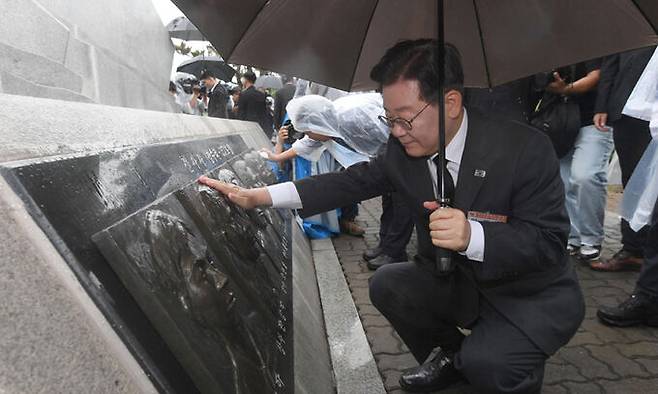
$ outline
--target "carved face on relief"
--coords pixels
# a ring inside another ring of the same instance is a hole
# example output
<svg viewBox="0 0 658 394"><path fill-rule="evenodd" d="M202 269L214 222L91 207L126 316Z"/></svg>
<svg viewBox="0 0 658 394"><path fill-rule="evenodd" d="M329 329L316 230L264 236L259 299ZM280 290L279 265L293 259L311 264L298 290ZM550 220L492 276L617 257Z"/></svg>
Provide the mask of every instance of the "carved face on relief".
<svg viewBox="0 0 658 394"><path fill-rule="evenodd" d="M150 210L146 215L152 256L156 272L161 281L166 282L165 289L171 289L178 298L184 309L198 320L212 328L229 324L229 318L235 303L235 297L229 286L229 279L207 252L207 248L204 241L200 239L187 228L180 218L158 210Z"/></svg>

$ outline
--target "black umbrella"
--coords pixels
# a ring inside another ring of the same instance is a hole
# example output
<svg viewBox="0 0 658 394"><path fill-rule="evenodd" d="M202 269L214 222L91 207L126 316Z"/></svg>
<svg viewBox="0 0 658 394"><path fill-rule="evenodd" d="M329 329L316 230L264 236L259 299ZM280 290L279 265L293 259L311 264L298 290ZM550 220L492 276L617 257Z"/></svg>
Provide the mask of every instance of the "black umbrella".
<svg viewBox="0 0 658 394"><path fill-rule="evenodd" d="M226 63L224 61L221 57L215 56L209 56L199 55L182 63L177 67L177 71L192 74L200 78L202 72L206 70L212 73L215 77L224 81L230 81L236 73L236 70Z"/></svg>
<svg viewBox="0 0 658 394"><path fill-rule="evenodd" d="M259 0L173 0L230 63L248 65L296 76L343 90L364 90L375 88L368 73L387 49L402 39L437 37L438 0L279 0L275 1ZM657 44L658 0L444 0L445 40L458 47L462 57L467 86L486 87L497 85L540 72L609 54Z"/></svg>
<svg viewBox="0 0 658 394"><path fill-rule="evenodd" d="M272 89L279 89L283 87L283 84L281 78L277 76L270 74L262 75L258 77L254 84L255 88Z"/></svg>
<svg viewBox="0 0 658 394"><path fill-rule="evenodd" d="M195 40L206 41L203 35L198 29L188 18L184 16L180 16L170 21L166 26L169 33L170 37L175 38L181 39L186 41Z"/></svg>
<svg viewBox="0 0 658 394"><path fill-rule="evenodd" d="M438 37L440 54L437 60L441 76L440 91L443 86L443 43L447 40L456 46L461 52L467 86L489 87L559 67L602 56L658 43L658 0L650 0L340 0L244 0L239 3L229 0L215 0L211 3L200 0L172 0L233 63L252 65L283 73L291 74L344 90L366 90L374 87L368 73L386 49L403 39ZM440 102L439 153L445 158L445 137L443 94ZM440 201L446 203L441 185Z"/></svg>

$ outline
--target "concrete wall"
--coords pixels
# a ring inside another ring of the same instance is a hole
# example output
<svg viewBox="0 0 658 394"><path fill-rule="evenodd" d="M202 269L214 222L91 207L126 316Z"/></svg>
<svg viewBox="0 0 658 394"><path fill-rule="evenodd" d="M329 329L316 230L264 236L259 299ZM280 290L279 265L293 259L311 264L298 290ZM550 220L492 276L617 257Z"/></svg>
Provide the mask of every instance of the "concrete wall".
<svg viewBox="0 0 658 394"><path fill-rule="evenodd" d="M3 18L0 28L0 92L4 93L163 111L175 112L175 106L167 91L172 58L174 50L166 30L158 16L151 0L94 0L82 1L60 0L0 0L0 14Z"/></svg>

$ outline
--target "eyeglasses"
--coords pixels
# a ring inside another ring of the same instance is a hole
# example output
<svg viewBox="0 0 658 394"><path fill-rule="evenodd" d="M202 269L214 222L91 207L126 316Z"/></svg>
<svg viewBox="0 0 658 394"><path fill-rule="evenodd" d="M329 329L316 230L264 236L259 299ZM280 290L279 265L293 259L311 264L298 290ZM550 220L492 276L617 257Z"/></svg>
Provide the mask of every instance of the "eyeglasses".
<svg viewBox="0 0 658 394"><path fill-rule="evenodd" d="M399 117L389 118L384 115L379 115L378 118L381 121L388 127L392 129L396 124L397 124L407 131L412 131L412 123L431 103L427 103L420 111L409 120Z"/></svg>

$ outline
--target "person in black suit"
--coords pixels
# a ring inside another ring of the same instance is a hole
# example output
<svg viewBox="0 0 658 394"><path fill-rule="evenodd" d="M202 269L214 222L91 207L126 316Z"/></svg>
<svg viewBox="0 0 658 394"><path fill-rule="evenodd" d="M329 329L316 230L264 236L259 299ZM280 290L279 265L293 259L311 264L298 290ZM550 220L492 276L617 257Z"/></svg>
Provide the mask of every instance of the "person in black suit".
<svg viewBox="0 0 658 394"><path fill-rule="evenodd" d="M398 192L412 212L418 239L418 256L415 261L383 265L370 279L370 296L373 303L391 323L421 365L404 373L399 380L403 388L412 391L437 391L465 377L477 392L515 393L540 392L545 361L574 335L584 316L583 296L566 252L569 223L564 204L564 192L557 159L548 137L522 123L488 119L476 110L465 110L463 106L463 74L459 54L454 46L446 45L445 66L446 162L438 156L439 103L436 40L423 39L401 42L392 47L372 70L371 77L380 84L386 115L381 117L392 129L385 154L367 163L357 164L343 171L257 189L244 189L203 177L199 181L227 195L230 200L246 208L264 205L301 209L301 215L305 216L394 191ZM438 208L435 181L438 165L447 167L444 183L447 196L454 187L454 208ZM435 261L437 246L451 251L456 268L451 274L443 275L437 271ZM471 329L466 338L457 327Z"/></svg>
<svg viewBox="0 0 658 394"><path fill-rule="evenodd" d="M414 230L413 216L412 213L405 203L404 198L397 193L385 193L381 196L382 204L382 213L380 217L379 242L377 246L371 249L367 249L363 254L363 258L366 262L367 266L370 270L375 270L384 265L399 262L408 261L406 249ZM377 154L385 154L387 145L383 145Z"/></svg>
<svg viewBox="0 0 658 394"><path fill-rule="evenodd" d="M606 325L620 327L627 327L645 324L649 326L658 327L658 199L654 206L651 226L646 226L646 233L647 237L644 250L644 261L641 272L632 295L617 306L601 306L597 312L598 319Z"/></svg>
<svg viewBox="0 0 658 394"><path fill-rule="evenodd" d="M622 186L625 187L651 139L649 127L649 122L623 115L622 111L629 97L651 57L656 47L648 47L609 56L604 59L601 66L600 79L595 107L594 124L599 130L606 131L608 123L613 129L614 146L618 156L622 174ZM640 270L643 259L643 249L645 245L647 234L647 227L643 228L636 232L632 230L626 220L621 219L622 247L612 258L606 261L596 261L589 263L592 269L603 271Z"/></svg>
<svg viewBox="0 0 658 394"><path fill-rule="evenodd" d="M286 114L286 107L288 103L294 96L296 90L296 86L294 83L294 78L282 74L281 78L285 85L276 92L274 98L274 126L277 131L282 127L284 118Z"/></svg>
<svg viewBox="0 0 658 394"><path fill-rule="evenodd" d="M242 90L237 104L238 110L238 119L243 120L257 122L261 127L269 140L272 136L273 130L270 123L268 127L266 116L266 95L262 92L259 91L253 86L256 80L256 75L252 72L249 71L243 74L242 79L243 90Z"/></svg>
<svg viewBox="0 0 658 394"><path fill-rule="evenodd" d="M208 109L208 117L227 118L227 113L228 93L225 87L214 77L212 73L208 71L204 71L200 78L203 82L206 88L207 94L209 98Z"/></svg>

